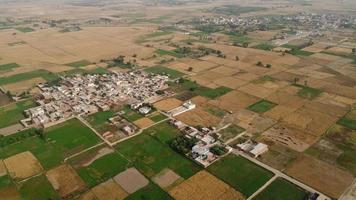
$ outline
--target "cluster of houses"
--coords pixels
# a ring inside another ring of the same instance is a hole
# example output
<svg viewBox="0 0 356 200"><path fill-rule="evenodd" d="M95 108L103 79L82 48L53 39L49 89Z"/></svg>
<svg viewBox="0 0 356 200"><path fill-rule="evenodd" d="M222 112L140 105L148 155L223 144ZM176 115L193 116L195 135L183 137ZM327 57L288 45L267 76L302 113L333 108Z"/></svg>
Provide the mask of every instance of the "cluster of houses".
<svg viewBox="0 0 356 200"><path fill-rule="evenodd" d="M167 88L166 82L168 81L168 76L156 75L137 70L128 72L116 72L108 74L78 75L75 76L61 77L58 85L39 84L38 86L41 91L41 95L36 100L38 107L30 108L24 112L29 117L21 122L26 126L42 126L46 127L58 122L65 120L72 116L78 116L90 114L100 111L104 111L108 110L113 106L125 102L132 105L136 104L140 105L146 103L151 103L156 101L162 97L157 92Z"/></svg>
<svg viewBox="0 0 356 200"><path fill-rule="evenodd" d="M189 139L194 139L197 141L193 147L192 146L190 157L196 162L204 167L207 167L219 158L219 155L214 154L211 150L212 147L217 145L220 146L226 146L223 144L213 136L216 132L216 129L213 127L209 128L205 127L203 127L198 130L197 128L187 125L179 120L173 119L170 122L170 124L181 131L181 132L184 136L185 137ZM224 147L224 148L228 148L227 151L232 150L228 147Z"/></svg>

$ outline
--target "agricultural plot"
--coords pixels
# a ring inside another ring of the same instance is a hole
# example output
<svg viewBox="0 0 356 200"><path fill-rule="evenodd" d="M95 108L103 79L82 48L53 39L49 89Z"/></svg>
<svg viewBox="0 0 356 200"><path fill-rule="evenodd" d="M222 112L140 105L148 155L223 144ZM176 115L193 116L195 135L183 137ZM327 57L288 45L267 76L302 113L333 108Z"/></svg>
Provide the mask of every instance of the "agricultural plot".
<svg viewBox="0 0 356 200"><path fill-rule="evenodd" d="M8 71L13 69L16 68L20 67L21 66L16 63L9 63L7 64L1 64L0 67L0 72L4 71Z"/></svg>
<svg viewBox="0 0 356 200"><path fill-rule="evenodd" d="M35 30L29 27L19 27L15 28L15 29L23 33L27 33L35 31Z"/></svg>
<svg viewBox="0 0 356 200"><path fill-rule="evenodd" d="M147 117L154 122L159 122L168 118L164 115L158 112L156 112L152 114Z"/></svg>
<svg viewBox="0 0 356 200"><path fill-rule="evenodd" d="M123 110L124 113L121 116L128 120L128 121L133 122L140 119L144 117L144 116L135 111L131 109L130 108L129 106L125 106Z"/></svg>
<svg viewBox="0 0 356 200"><path fill-rule="evenodd" d="M34 177L20 184L19 188L19 192L21 195L23 199L59 199L59 196L50 183L44 175L39 175L41 176Z"/></svg>
<svg viewBox="0 0 356 200"><path fill-rule="evenodd" d="M1 107L6 105L10 103L12 100L9 96L1 92L0 93L0 105ZM1 110L0 112L1 114Z"/></svg>
<svg viewBox="0 0 356 200"><path fill-rule="evenodd" d="M180 134L179 130L178 130L172 126L167 122L163 122L151 127L150 128L143 131L144 134L147 134L157 139L163 143L167 143L171 141L173 139L180 135Z"/></svg>
<svg viewBox="0 0 356 200"><path fill-rule="evenodd" d="M78 68L87 66L93 63L89 62L91 61L85 60L81 60L79 61L78 61L66 64L66 65L74 68Z"/></svg>
<svg viewBox="0 0 356 200"><path fill-rule="evenodd" d="M231 154L216 162L208 167L208 171L214 175L230 185L238 191L240 191L244 196L248 197L251 195L267 182L269 179L273 177L273 173L266 170L262 168L239 156Z"/></svg>
<svg viewBox="0 0 356 200"><path fill-rule="evenodd" d="M110 110L111 111L107 111L99 112L95 113L86 117L86 120L91 124L93 128L99 132L104 132L111 128L110 127L108 120L110 118L114 116L115 114L115 112Z"/></svg>
<svg viewBox="0 0 356 200"><path fill-rule="evenodd" d="M141 134L137 136L123 142L116 146L117 151L133 162L136 167L146 176L151 177L158 173L164 169L169 168L184 178L188 178L200 170L199 166L187 159L181 155L173 151L167 144L163 144L162 142L147 134ZM163 138L167 138L166 136ZM133 145L135 148L133 149Z"/></svg>
<svg viewBox="0 0 356 200"><path fill-rule="evenodd" d="M232 139L238 135L245 131L245 129L241 127L234 124L231 125L224 129L219 132L219 134L222 136L218 138L224 142L228 142L231 138Z"/></svg>
<svg viewBox="0 0 356 200"><path fill-rule="evenodd" d="M205 171L202 171L186 180L169 191L170 195L175 199L180 200L190 199L194 200L203 199L215 199L238 200L243 200L245 199L243 195L225 183L209 173Z"/></svg>
<svg viewBox="0 0 356 200"><path fill-rule="evenodd" d="M49 71L41 69L40 70L36 70L34 71L21 73L9 76L3 77L0 80L0 85L12 84L18 82L40 77L47 81L52 81L58 79L58 75Z"/></svg>
<svg viewBox="0 0 356 200"><path fill-rule="evenodd" d="M298 96L311 100L314 99L319 96L322 92L321 90L317 89L302 85L296 84L293 85L300 88L300 90L298 92Z"/></svg>
<svg viewBox="0 0 356 200"><path fill-rule="evenodd" d="M347 188L351 185L353 179L351 174L340 169L332 165L326 163L307 156L301 156L291 163L287 168L286 173L291 176L306 184L311 186L328 195L334 198L338 198L342 193Z"/></svg>
<svg viewBox="0 0 356 200"><path fill-rule="evenodd" d="M301 200L305 198L307 194L306 191L291 183L286 180L281 178L277 178L277 179L273 181L270 185L255 197L254 196L253 200Z"/></svg>
<svg viewBox="0 0 356 200"><path fill-rule="evenodd" d="M185 123L186 124L193 126L203 126L207 127L212 126L216 126L219 124L220 120L218 117L208 112L203 109L198 107L198 108L193 109L176 116L176 119Z"/></svg>
<svg viewBox="0 0 356 200"><path fill-rule="evenodd" d="M247 109L248 109L255 112L259 113L263 113L266 112L276 106L277 104L274 103L266 100L262 100L258 102L247 107Z"/></svg>
<svg viewBox="0 0 356 200"><path fill-rule="evenodd" d="M24 114L24 110L28 109L35 106L34 102L31 100L26 100L20 102L11 104L7 106L3 107L0 108L0 119L1 117L0 124L0 128L3 128L17 123L21 120L25 118Z"/></svg>
<svg viewBox="0 0 356 200"><path fill-rule="evenodd" d="M175 79L181 77L185 75L184 73L162 66L155 66L153 67L145 68L144 70L149 73L164 75L168 75L171 79Z"/></svg>
<svg viewBox="0 0 356 200"><path fill-rule="evenodd" d="M173 198L158 186L155 184L150 182L147 186L141 189L130 195L125 199L130 200L136 200L149 199L156 200L154 199L159 199L172 200Z"/></svg>
<svg viewBox="0 0 356 200"><path fill-rule="evenodd" d="M154 103L154 107L159 110L166 112L167 112L182 105L183 103L183 102L175 98L169 98L162 100L158 102Z"/></svg>
<svg viewBox="0 0 356 200"><path fill-rule="evenodd" d="M111 179L91 189L92 192L98 200L122 200L128 196L128 193L120 186L114 181Z"/></svg>
<svg viewBox="0 0 356 200"><path fill-rule="evenodd" d="M85 184L81 179L76 173L74 169L68 165L65 164L50 170L46 173L46 175L53 188L59 193L61 198L65 198L69 197L74 194L81 191L85 188Z"/></svg>
<svg viewBox="0 0 356 200"><path fill-rule="evenodd" d="M142 128L140 129L146 128L153 125L155 122L148 118L144 117L144 118L139 119L133 122L137 127Z"/></svg>
<svg viewBox="0 0 356 200"><path fill-rule="evenodd" d="M113 178L127 193L131 194L148 185L150 183L149 182L137 169L133 168L130 168L126 170L117 175Z"/></svg>
<svg viewBox="0 0 356 200"><path fill-rule="evenodd" d="M78 165L80 161L82 166L77 166L78 168L76 170L79 176L83 179L86 184L90 187L94 186L109 179L110 178L123 171L129 166L129 162L124 158L117 153L113 152L108 154L106 154L100 150L96 152L91 152L90 155L79 156L78 158L73 158L77 161L72 161L72 165ZM100 153L103 154L104 155L100 155Z"/></svg>
<svg viewBox="0 0 356 200"><path fill-rule="evenodd" d="M165 169L152 178L153 181L163 189L165 190L169 190L168 188L172 186L173 186L178 183L178 182L183 180L180 176L173 171L169 169Z"/></svg>
<svg viewBox="0 0 356 200"><path fill-rule="evenodd" d="M258 159L262 162L276 169L283 171L288 165L290 163L295 159L296 159L298 154L299 153L294 150L284 146L283 145L275 144L275 142L266 140L267 141L263 140L259 142L261 142L267 144L269 149L266 153L261 155Z"/></svg>
<svg viewBox="0 0 356 200"><path fill-rule="evenodd" d="M17 191L15 186L7 186L9 187L0 188L0 193L1 197L5 199L16 200L20 200L21 198L20 194L17 192L19 191Z"/></svg>

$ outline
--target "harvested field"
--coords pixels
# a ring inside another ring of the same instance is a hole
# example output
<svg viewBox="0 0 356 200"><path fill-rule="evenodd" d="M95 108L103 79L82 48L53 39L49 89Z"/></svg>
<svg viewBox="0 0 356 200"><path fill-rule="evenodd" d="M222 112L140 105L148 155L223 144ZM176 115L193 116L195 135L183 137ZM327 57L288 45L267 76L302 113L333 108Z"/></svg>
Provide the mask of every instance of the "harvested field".
<svg viewBox="0 0 356 200"><path fill-rule="evenodd" d="M240 126L247 130L247 132L252 133L261 133L271 126L276 123L276 121L270 118L262 116L252 111L246 109L242 109L237 112L233 114L235 123Z"/></svg>
<svg viewBox="0 0 356 200"><path fill-rule="evenodd" d="M0 93L0 106L3 106L9 104L11 101L11 99L5 94L1 92Z"/></svg>
<svg viewBox="0 0 356 200"><path fill-rule="evenodd" d="M235 74L240 72L242 70L238 70L240 69L224 66L220 66L218 67L217 67L213 69L209 70L209 72L218 73L224 75L226 78L226 76L230 76L235 75Z"/></svg>
<svg viewBox="0 0 356 200"><path fill-rule="evenodd" d="M27 80L21 81L14 83L3 85L3 88L8 91L11 91L11 93L16 94L26 91L34 87L38 84L41 83L45 83L46 81L46 80L40 77L36 78L34 78Z"/></svg>
<svg viewBox="0 0 356 200"><path fill-rule="evenodd" d="M302 49L303 51L314 52L312 53L317 53L321 52L325 50L326 47L327 49L327 45L321 43L317 43L312 45Z"/></svg>
<svg viewBox="0 0 356 200"><path fill-rule="evenodd" d="M125 171L117 175L113 178L127 193L131 194L148 185L150 183L149 182L137 169L133 168L130 168Z"/></svg>
<svg viewBox="0 0 356 200"><path fill-rule="evenodd" d="M177 174L173 171L167 168L163 170L152 178L153 181L163 189L166 189L171 186L175 184L178 181L183 179Z"/></svg>
<svg viewBox="0 0 356 200"><path fill-rule="evenodd" d="M252 84L245 85L241 87L238 88L238 90L246 93L253 96L261 98L265 98L274 93L276 89L268 89L260 85L254 84L250 83Z"/></svg>
<svg viewBox="0 0 356 200"><path fill-rule="evenodd" d="M216 85L227 87L233 89L239 88L239 87L248 83L248 81L232 77L224 77L219 79L218 79L214 81L214 84L218 84Z"/></svg>
<svg viewBox="0 0 356 200"><path fill-rule="evenodd" d="M326 52L334 53L339 55L340 53L340 55L351 54L352 52L352 48L338 47L337 45L336 47L332 47L327 49Z"/></svg>
<svg viewBox="0 0 356 200"><path fill-rule="evenodd" d="M309 185L334 198L338 198L345 190L347 188L351 185L353 179L351 174L335 167L331 165L315 159L305 156L301 156L289 165L286 171L287 174Z"/></svg>
<svg viewBox="0 0 356 200"><path fill-rule="evenodd" d="M264 140L265 139L270 140L279 144L284 145L296 151L301 152L302 152L317 141L318 137L315 136L298 129L294 128L289 125L281 123L275 125L266 131L262 134Z"/></svg>
<svg viewBox="0 0 356 200"><path fill-rule="evenodd" d="M128 195L129 194L114 181L111 179L91 189L92 193L96 196L98 200L121 200L125 199Z"/></svg>
<svg viewBox="0 0 356 200"><path fill-rule="evenodd" d="M193 68L193 70L192 71L197 73L200 72L205 71L209 69L213 68L217 66L217 64L202 60L186 58L182 59L181 58L180 62L184 63L188 66Z"/></svg>
<svg viewBox="0 0 356 200"><path fill-rule="evenodd" d="M250 32L248 33L248 37L251 37L259 40L263 40L267 41L272 39L278 32L276 31L253 31L255 32Z"/></svg>
<svg viewBox="0 0 356 200"><path fill-rule="evenodd" d="M144 118L139 119L133 122L135 125L142 129L142 128L146 128L154 124L155 122L148 118L144 117Z"/></svg>
<svg viewBox="0 0 356 200"><path fill-rule="evenodd" d="M183 103L183 102L175 98L167 98L169 99L165 99L161 101L154 103L154 107L158 109L159 110L166 112L167 112L182 105Z"/></svg>
<svg viewBox="0 0 356 200"><path fill-rule="evenodd" d="M20 200L21 198L15 186L8 186L10 187L1 188L0 191L0 195L2 199L9 200Z"/></svg>
<svg viewBox="0 0 356 200"><path fill-rule="evenodd" d="M9 174L13 179L18 180L25 179L40 173L43 169L37 158L33 156L32 152L27 151L27 152L20 153L10 157L4 160L4 163L7 169ZM25 164L22 163L27 163Z"/></svg>
<svg viewBox="0 0 356 200"><path fill-rule="evenodd" d="M208 127L209 126L217 126L220 121L220 119L214 115L213 115L206 111L201 108L195 108L195 109L185 112L175 117L177 119L187 124L192 126L196 126L200 125Z"/></svg>
<svg viewBox="0 0 356 200"><path fill-rule="evenodd" d="M61 198L65 198L76 193L81 191L85 188L85 184L72 167L68 165L65 164L48 171L46 175L48 179L52 185L55 190L60 194Z"/></svg>
<svg viewBox="0 0 356 200"><path fill-rule="evenodd" d="M228 185L222 181L218 179L209 173L205 171L201 171L196 174L182 183L170 190L169 194L174 198L178 200L185 200L192 199L190 200L212 199L220 199L243 200L245 199L242 194L232 188Z"/></svg>
<svg viewBox="0 0 356 200"><path fill-rule="evenodd" d="M258 141L268 145L268 152L265 153L261 155L258 159L264 163L276 169L283 171L293 160L297 158L298 152L295 151L285 146L279 144L272 141L262 139Z"/></svg>
<svg viewBox="0 0 356 200"><path fill-rule="evenodd" d="M7 173L7 171L4 163L3 160L0 160L0 177L5 176Z"/></svg>
<svg viewBox="0 0 356 200"><path fill-rule="evenodd" d="M309 57L319 59L327 61L334 61L340 59L341 59L341 57L333 55L321 53L316 53L312 55Z"/></svg>
<svg viewBox="0 0 356 200"><path fill-rule="evenodd" d="M278 121L297 110L297 108L292 108L288 106L282 105L278 105L264 113L264 116L266 116Z"/></svg>
<svg viewBox="0 0 356 200"><path fill-rule="evenodd" d="M259 99L259 98L249 95L243 92L238 91L234 90L236 91L232 91L222 96L215 102L213 103L217 106L225 110L229 111L236 112L243 108L245 108L250 105L257 102ZM237 100L238 98L238 102Z"/></svg>

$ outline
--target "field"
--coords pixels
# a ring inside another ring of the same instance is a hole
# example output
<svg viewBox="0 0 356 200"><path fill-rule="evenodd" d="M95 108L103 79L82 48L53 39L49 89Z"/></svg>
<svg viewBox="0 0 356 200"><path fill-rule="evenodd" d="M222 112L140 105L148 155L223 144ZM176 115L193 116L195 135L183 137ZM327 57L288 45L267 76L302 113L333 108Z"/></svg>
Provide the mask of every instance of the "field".
<svg viewBox="0 0 356 200"><path fill-rule="evenodd" d="M133 122L140 119L144 117L145 116L143 116L139 113L131 109L130 108L129 106L125 106L123 110L124 112L124 114L122 116L126 119L131 122Z"/></svg>
<svg viewBox="0 0 356 200"><path fill-rule="evenodd" d="M184 157L170 149L168 145L161 142L157 137L162 139L163 141L168 140L173 136L163 136L163 134L172 134L169 132L162 132L160 131L152 136L144 133L125 141L121 143L116 146L117 151L123 155L130 160L134 161L134 165L146 176L151 177L158 173L164 169L169 168L184 178L188 178L201 169L194 163ZM149 133L154 130L153 127L144 132ZM134 145L136 149L131 149Z"/></svg>
<svg viewBox="0 0 356 200"><path fill-rule="evenodd" d="M231 125L224 129L219 132L222 135L220 136L222 137L218 138L224 142L226 142L231 139L235 137L241 133L245 131L245 129L234 124Z"/></svg>
<svg viewBox="0 0 356 200"><path fill-rule="evenodd" d="M25 182L20 184L19 191L19 192L24 199L58 199L59 197L57 193L44 175L39 175L41 176L34 177L30 179Z"/></svg>
<svg viewBox="0 0 356 200"><path fill-rule="evenodd" d="M270 179L274 174L262 168L239 156L231 154L213 164L208 167L208 171L230 185L238 191L240 191L244 196L248 197L256 191Z"/></svg>
<svg viewBox="0 0 356 200"><path fill-rule="evenodd" d="M159 110L166 112L167 112L182 105L183 103L183 102L175 98L169 98L165 99L155 103L154 106L156 108Z"/></svg>
<svg viewBox="0 0 356 200"><path fill-rule="evenodd" d="M7 63L9 64L4 64L0 65L0 71L4 71L13 70L15 68L17 68L21 66L16 63Z"/></svg>
<svg viewBox="0 0 356 200"><path fill-rule="evenodd" d="M214 199L241 200L245 199L242 194L232 188L228 185L222 181L218 179L209 173L205 171L201 171L183 182L175 187L171 190L169 192L171 196L178 200L183 200L190 199L194 200L203 199Z"/></svg>
<svg viewBox="0 0 356 200"><path fill-rule="evenodd" d="M306 191L305 191L297 186L281 178L277 178L277 179L273 181L270 185L255 197L252 199L257 200L299 200L304 199L306 195Z"/></svg>
<svg viewBox="0 0 356 200"><path fill-rule="evenodd" d="M156 199L160 199L171 200L172 198L158 186L150 182L149 185L141 189L130 195L125 199L130 200L135 200L150 199L154 200Z"/></svg>
<svg viewBox="0 0 356 200"><path fill-rule="evenodd" d="M149 184L149 182L146 177L141 174L136 168L129 168L122 172L117 175L113 178L115 182L117 182L126 192L130 194L134 193L140 189L143 188Z"/></svg>
<svg viewBox="0 0 356 200"><path fill-rule="evenodd" d="M107 129L108 123L108 119L114 116L115 114L115 112L110 110L110 111L97 112L97 113L87 116L86 119L93 127L94 128L99 132L105 132Z"/></svg>
<svg viewBox="0 0 356 200"><path fill-rule="evenodd" d="M31 100L28 100L24 101L5 106L0 108L0 119L1 117L0 124L0 128L3 128L19 122L21 120L25 118L24 114L24 110L28 109L35 106L34 102Z"/></svg>
<svg viewBox="0 0 356 200"><path fill-rule="evenodd" d="M81 60L79 61L78 61L66 64L68 66L76 68L84 67L91 64L92 63L86 60Z"/></svg>
<svg viewBox="0 0 356 200"><path fill-rule="evenodd" d="M53 188L59 193L61 198L65 198L70 196L76 193L77 192L81 191L85 188L85 184L81 179L76 173L74 169L68 165L65 164L50 170L46 173L46 175Z"/></svg>
<svg viewBox="0 0 356 200"><path fill-rule="evenodd" d="M4 163L7 169L10 176L15 180L20 180L25 179L38 174L42 172L43 169L41 165L33 154L27 151L27 152L20 153L5 159L4 158ZM20 164L24 162L26 165Z"/></svg>
<svg viewBox="0 0 356 200"><path fill-rule="evenodd" d="M167 143L171 141L173 139L180 135L180 133L177 129L172 126L167 122L162 122L143 131L144 134L147 134L153 137L163 143Z"/></svg>
<svg viewBox="0 0 356 200"><path fill-rule="evenodd" d="M0 81L0 85L3 85L16 83L18 82L40 77L46 80L47 81L52 81L57 79L58 77L58 75L49 71L48 71L41 69L39 70L31 71L29 72L19 73L9 76L1 77Z"/></svg>
<svg viewBox="0 0 356 200"><path fill-rule="evenodd" d="M277 104L274 103L266 100L262 100L258 102L247 107L247 109L248 109L255 112L259 113L263 113L266 112L276 106Z"/></svg>
<svg viewBox="0 0 356 200"><path fill-rule="evenodd" d="M154 124L154 123L155 122L150 119L145 117L140 119L139 119L133 122L136 126L142 129L142 128L146 128Z"/></svg>
<svg viewBox="0 0 356 200"><path fill-rule="evenodd" d="M81 166L77 169L76 170L79 176L83 179L86 184L90 187L97 185L100 183L105 181L119 173L125 170L128 165L129 167L129 165L128 161L117 153L113 152L115 153L110 153L94 160L93 161L85 157L93 157L88 155L83 157L84 156L79 156L79 158L73 158L79 162L85 162L82 160L89 160L89 163L85 163L84 166Z"/></svg>
<svg viewBox="0 0 356 200"><path fill-rule="evenodd" d="M302 156L297 159L291 163L288 167L286 171L287 174L309 185L334 198L338 198L346 188L350 186L352 182L352 175L336 167L318 160L306 156Z"/></svg>
<svg viewBox="0 0 356 200"><path fill-rule="evenodd" d="M162 66L155 66L153 67L145 68L145 71L151 73L164 75L168 75L171 79L175 79L183 76L186 74L183 74L183 73L166 67Z"/></svg>
<svg viewBox="0 0 356 200"><path fill-rule="evenodd" d="M216 126L219 124L220 120L218 117L206 111L201 108L195 108L195 109L185 112L175 117L177 119L189 125L194 126L199 126L199 125L207 127L210 126Z"/></svg>
<svg viewBox="0 0 356 200"><path fill-rule="evenodd" d="M111 179L110 180L103 183L91 189L92 193L99 199L106 200L121 200L128 196L127 192L122 189L118 184Z"/></svg>

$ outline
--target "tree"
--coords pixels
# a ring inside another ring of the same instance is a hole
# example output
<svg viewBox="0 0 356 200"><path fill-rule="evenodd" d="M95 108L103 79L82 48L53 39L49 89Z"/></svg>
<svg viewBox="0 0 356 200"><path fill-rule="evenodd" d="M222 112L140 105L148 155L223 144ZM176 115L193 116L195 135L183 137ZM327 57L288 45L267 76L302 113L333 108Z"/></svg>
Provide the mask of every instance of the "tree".
<svg viewBox="0 0 356 200"><path fill-rule="evenodd" d="M239 61L239 56L236 56L235 59L237 61Z"/></svg>
<svg viewBox="0 0 356 200"><path fill-rule="evenodd" d="M267 64L266 67L267 68L271 68L273 66L271 64Z"/></svg>
<svg viewBox="0 0 356 200"><path fill-rule="evenodd" d="M8 90L6 93L6 94L10 99L12 96L12 95L10 91Z"/></svg>
<svg viewBox="0 0 356 200"><path fill-rule="evenodd" d="M193 72L193 67L189 67L187 71L191 72L192 70Z"/></svg>
<svg viewBox="0 0 356 200"><path fill-rule="evenodd" d="M263 66L262 62L260 61L258 61L256 65L259 66Z"/></svg>
<svg viewBox="0 0 356 200"><path fill-rule="evenodd" d="M247 48L249 45L249 43L245 42L241 45L245 48Z"/></svg>
<svg viewBox="0 0 356 200"><path fill-rule="evenodd" d="M356 54L356 48L352 48L352 53L355 54Z"/></svg>
<svg viewBox="0 0 356 200"><path fill-rule="evenodd" d="M43 128L39 128L35 130L37 131L36 132L40 137L40 138L46 141L47 139L47 135L45 133Z"/></svg>

